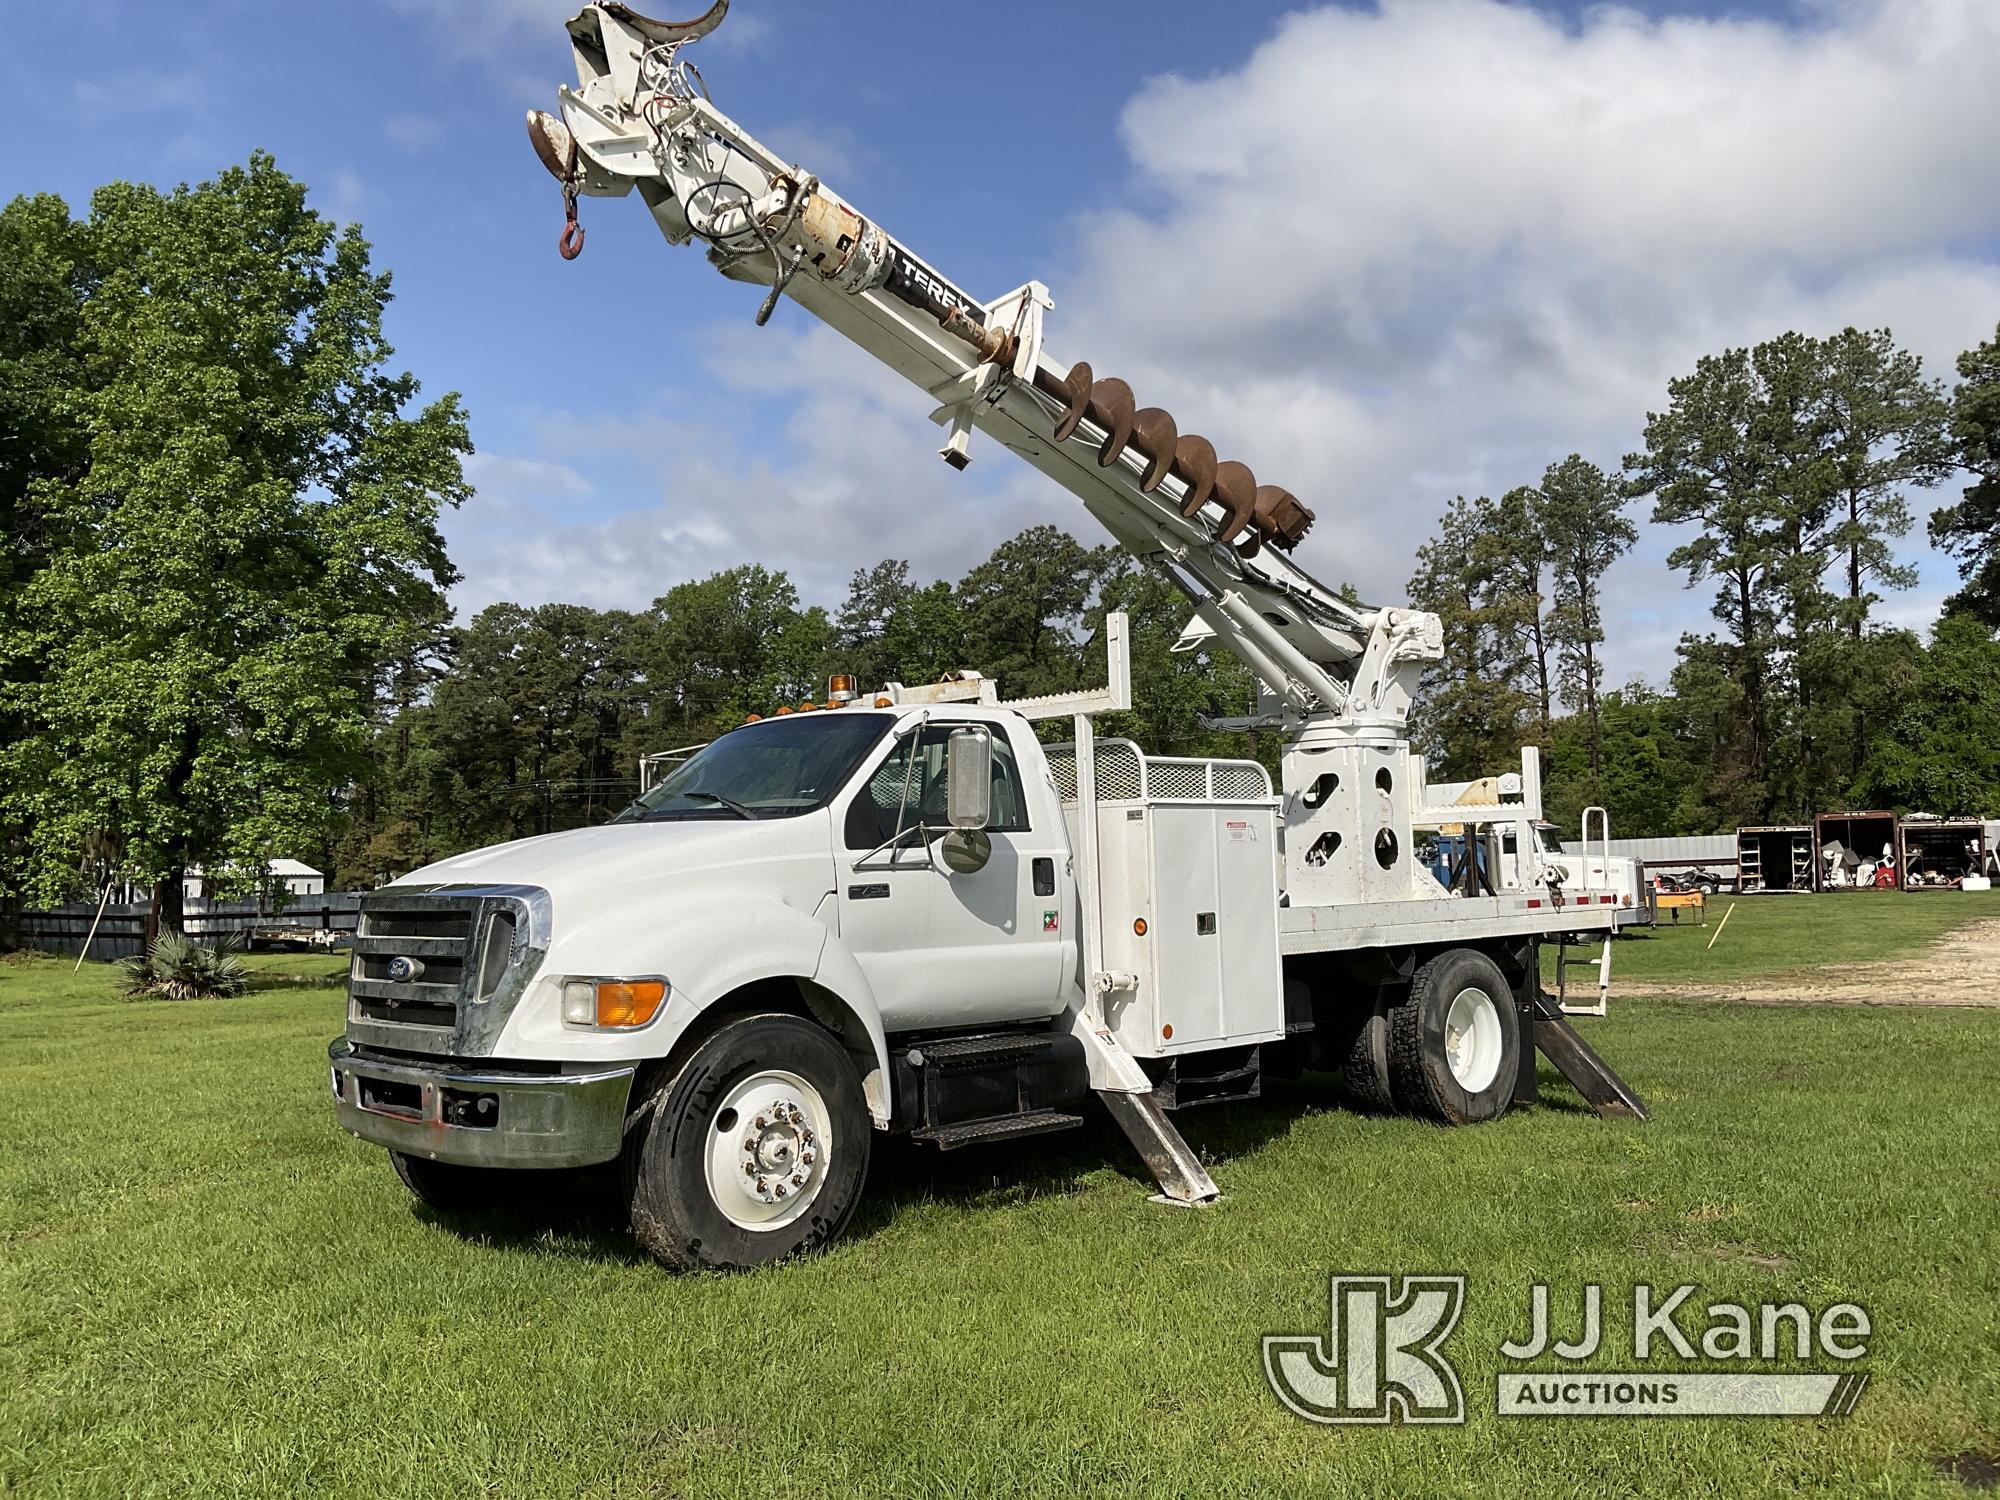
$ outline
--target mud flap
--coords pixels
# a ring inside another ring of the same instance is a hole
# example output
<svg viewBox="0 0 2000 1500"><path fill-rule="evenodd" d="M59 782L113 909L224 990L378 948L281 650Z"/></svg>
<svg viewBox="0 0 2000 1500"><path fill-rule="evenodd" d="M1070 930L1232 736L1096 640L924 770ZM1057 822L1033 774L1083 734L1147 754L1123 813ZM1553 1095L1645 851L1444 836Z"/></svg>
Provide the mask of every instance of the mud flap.
<svg viewBox="0 0 2000 1500"><path fill-rule="evenodd" d="M1537 989L1532 1011L1534 1047L1550 1060L1600 1117L1651 1118L1643 1100L1621 1079L1584 1039L1561 1012L1555 998ZM1523 1070L1532 1069L1532 1054L1524 1049Z"/></svg>

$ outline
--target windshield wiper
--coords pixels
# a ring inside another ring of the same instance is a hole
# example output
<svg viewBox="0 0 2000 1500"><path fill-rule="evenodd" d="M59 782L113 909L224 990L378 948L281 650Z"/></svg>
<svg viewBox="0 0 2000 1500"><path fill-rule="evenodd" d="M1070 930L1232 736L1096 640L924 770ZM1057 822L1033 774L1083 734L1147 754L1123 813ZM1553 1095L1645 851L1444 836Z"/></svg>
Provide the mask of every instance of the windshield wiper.
<svg viewBox="0 0 2000 1500"><path fill-rule="evenodd" d="M755 821L758 815L743 803L715 793L703 790L681 791L677 794L687 799L712 802L724 807L741 818Z"/></svg>

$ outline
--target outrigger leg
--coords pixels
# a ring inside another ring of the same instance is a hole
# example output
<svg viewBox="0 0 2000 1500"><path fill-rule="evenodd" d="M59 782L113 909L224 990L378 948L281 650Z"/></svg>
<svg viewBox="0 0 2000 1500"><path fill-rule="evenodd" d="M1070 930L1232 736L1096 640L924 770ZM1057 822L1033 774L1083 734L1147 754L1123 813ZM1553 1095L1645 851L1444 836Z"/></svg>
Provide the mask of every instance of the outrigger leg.
<svg viewBox="0 0 2000 1500"><path fill-rule="evenodd" d="M1599 1116L1650 1119L1650 1112L1641 1097L1589 1045L1561 1011L1558 1000L1535 986L1534 1013L1534 1042L1539 1051L1551 1061Z"/></svg>

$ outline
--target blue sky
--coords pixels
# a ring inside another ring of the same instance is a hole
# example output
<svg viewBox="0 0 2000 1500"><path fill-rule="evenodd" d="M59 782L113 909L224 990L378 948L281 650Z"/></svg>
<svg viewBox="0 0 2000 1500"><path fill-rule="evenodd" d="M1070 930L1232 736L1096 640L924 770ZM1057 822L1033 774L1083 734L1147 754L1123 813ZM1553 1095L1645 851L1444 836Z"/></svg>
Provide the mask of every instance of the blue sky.
<svg viewBox="0 0 2000 1500"><path fill-rule="evenodd" d="M1501 0L1391 0L1336 9L1260 3L955 6L739 0L722 30L694 50L720 105L973 290L993 296L1032 276L1056 291L1052 351L1114 371L1300 493L1322 517L1300 561L1381 601L1398 597L1431 520L1456 491L1503 490L1574 448L1615 464L1671 377L1702 352L1782 331L1890 322L1936 372L2000 322L2000 110L1981 84L2000 48L2000 7L1987 0L1805 0L1797 5L1510 6ZM192 0L176 5L11 6L0 78L33 122L0 148L0 192L55 190L79 205L105 179L194 180L262 145L338 218L359 220L397 286L390 337L430 391L461 390L472 412L479 496L449 523L465 609L499 598L638 606L681 578L749 559L789 569L809 599L836 603L849 572L884 555L911 557L920 574L955 574L1023 524L1052 519L1097 540L1068 497L988 447L963 477L937 463L926 406L789 307L761 333L748 326L759 296L663 244L634 200L585 200L588 249L573 265L555 256L560 200L526 145L520 115L571 78L560 5L533 0L388 0L339 6ZM1679 630L1701 624L1707 601L1663 568L1670 537L1652 528L1615 577L1614 670L1660 676ZM1921 622L1951 586L1953 568L1921 545L1922 495L1908 548L1924 578L1888 615Z"/></svg>

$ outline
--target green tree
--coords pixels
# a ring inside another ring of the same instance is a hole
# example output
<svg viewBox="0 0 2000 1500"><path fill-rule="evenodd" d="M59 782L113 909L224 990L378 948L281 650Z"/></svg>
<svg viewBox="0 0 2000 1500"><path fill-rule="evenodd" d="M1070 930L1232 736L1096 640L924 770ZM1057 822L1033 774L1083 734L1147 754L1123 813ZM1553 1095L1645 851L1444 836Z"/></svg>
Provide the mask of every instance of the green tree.
<svg viewBox="0 0 2000 1500"><path fill-rule="evenodd" d="M1990 625L2000 625L2000 329L1992 339L1960 355L1957 365L1961 380L1953 399L1952 428L1959 464L1975 476L1957 504L1941 508L1932 515L1929 528L1933 542L1959 558L1964 587L1947 602L1947 609L1968 611Z"/></svg>
<svg viewBox="0 0 2000 1500"><path fill-rule="evenodd" d="M1991 627L1968 611L1943 616L1923 657L1914 684L1882 734L1875 737L1858 789L1867 804L1951 815L1983 816L2000 806L2000 643Z"/></svg>
<svg viewBox="0 0 2000 1500"><path fill-rule="evenodd" d="M1501 497L1496 511L1498 552L1495 582L1502 593L1514 599L1524 628L1524 647L1538 707L1537 740L1546 743L1553 717L1550 622L1547 615L1548 593L1545 584L1551 549L1541 513L1543 494L1532 486L1518 486Z"/></svg>
<svg viewBox="0 0 2000 1500"><path fill-rule="evenodd" d="M92 274L80 233L59 197L19 198L0 209L0 641L6 641L17 623L22 592L45 554L45 539L27 504L31 484L75 477L85 461L83 435L59 397L78 383L82 374L76 330ZM18 897L25 870L28 831L0 797L0 910ZM17 694L0 693L0 745L18 742L26 731ZM39 678L40 663L21 659L9 668Z"/></svg>
<svg viewBox="0 0 2000 1500"><path fill-rule="evenodd" d="M865 687L877 687L892 679L911 685L936 681L949 672L965 668L970 662L967 625L958 590L942 580L912 590L898 602L886 622L878 645L882 674L879 681L863 683Z"/></svg>
<svg viewBox="0 0 2000 1500"><path fill-rule="evenodd" d="M864 689L877 687L896 676L887 663L883 642L898 611L916 591L909 578L909 566L906 560L886 559L871 567L854 572L847 597L833 619L843 669L855 673Z"/></svg>
<svg viewBox="0 0 2000 1500"><path fill-rule="evenodd" d="M1527 618L1539 611L1539 598L1522 593L1501 562L1511 545L1500 524L1498 507L1488 496L1469 501L1459 495L1446 510L1433 539L1417 552L1417 570L1407 584L1411 602L1440 616L1444 638L1444 659L1428 666L1414 715L1413 736L1432 757L1432 770L1440 779L1487 774L1518 752L1528 733L1533 698L1524 686L1529 669L1525 648Z"/></svg>
<svg viewBox="0 0 2000 1500"><path fill-rule="evenodd" d="M1693 374L1670 381L1668 409L1647 415L1643 450L1624 460L1629 494L1654 497L1653 521L1660 524L1692 524L1697 533L1668 554L1669 565L1686 573L1690 587L1712 578L1718 583L1713 610L1726 632L1724 639L1683 639L1682 654L1699 654L1698 675L1707 683L1718 669L1734 684L1738 715L1717 727L1731 743L1720 758L1729 762L1729 805L1762 804L1770 750L1772 689L1788 556L1796 555L1798 541L1781 490L1783 462L1774 456L1765 430L1770 406L1749 351L1740 349L1700 359Z"/></svg>
<svg viewBox="0 0 2000 1500"><path fill-rule="evenodd" d="M1104 613L1118 609L1128 614L1134 701L1131 713L1105 716L1098 725L1100 735L1132 737L1150 754L1241 757L1247 748L1241 735L1207 729L1202 720L1243 715L1255 707L1255 681L1246 667L1226 648L1211 644L1195 650L1174 650L1193 611L1185 595L1162 574L1139 563L1125 563L1104 582L1077 678L1069 686L1078 689L1101 686L1106 678L1101 632ZM1073 730L1067 720L1050 721L1050 734L1068 740Z"/></svg>
<svg viewBox="0 0 2000 1500"><path fill-rule="evenodd" d="M933 681L947 672L967 666L965 621L956 591L943 581L920 587L910 581L907 561L886 559L870 568L855 571L848 595L834 621L841 670L855 673L864 692L894 681L914 684Z"/></svg>
<svg viewBox="0 0 2000 1500"><path fill-rule="evenodd" d="M1601 749L1601 770L1590 770L1590 731L1579 713L1557 720L1545 769L1545 813L1572 837L1579 832L1583 807L1594 804L1607 808L1613 838L1669 837L1699 831L1700 804L1690 795L1705 764L1705 746L1691 732L1678 701L1636 682L1602 694L1598 732Z"/></svg>
<svg viewBox="0 0 2000 1500"><path fill-rule="evenodd" d="M329 889L353 889L376 885L428 862L441 851L433 840L433 801L424 782L436 765L429 743L420 735L424 704L449 665L449 636L443 632L407 649L384 675L368 711L370 744L367 770L339 794L340 816L330 833L324 857Z"/></svg>
<svg viewBox="0 0 2000 1500"><path fill-rule="evenodd" d="M1874 595L1867 592L1870 582L1904 590L1916 584L1916 569L1896 560L1891 542L1906 535L1913 521L1904 490L1935 487L1953 471L1954 455L1950 432L1951 406L1940 383L1924 380L1919 356L1897 348L1888 328L1866 332L1850 327L1821 345L1825 387L1821 436L1839 516L1828 541L1844 559L1846 592L1840 622L1852 639L1860 639Z"/></svg>
<svg viewBox="0 0 2000 1500"><path fill-rule="evenodd" d="M966 632L967 666L974 666L999 680L1004 696L1020 697L1072 690L1084 671L1082 641L1088 611L1100 586L1120 564L1121 556L1112 546L1085 548L1066 532L1052 525L1033 526L1000 544L986 560L973 568L959 584L957 594Z"/></svg>
<svg viewBox="0 0 2000 1500"><path fill-rule="evenodd" d="M436 523L441 507L464 498L465 419L454 396L416 410L417 381L389 371L380 321L390 293L357 227L339 231L305 206L305 189L261 154L203 184L165 192L121 182L98 191L74 238L90 271L74 276L80 376L50 394L59 415L82 435L82 465L34 477L22 504L46 546L0 648L9 709L24 727L0 761L9 814L29 829L27 887L40 898L66 895L87 837L110 831L129 874L153 881L158 921L178 926L182 875L190 865L253 871L272 855L317 844L334 812L330 792L361 771L370 685L439 614L452 573Z"/></svg>
<svg viewBox="0 0 2000 1500"><path fill-rule="evenodd" d="M653 603L654 622L644 664L649 704L646 728L653 751L701 740L740 722L747 715L821 696L837 650L834 625L822 607L801 610L797 591L787 575L752 563L674 586Z"/></svg>
<svg viewBox="0 0 2000 1500"><path fill-rule="evenodd" d="M1602 585L1606 570L1637 541L1636 529L1623 512L1626 497L1622 485L1575 453L1545 471L1534 508L1537 550L1546 554L1553 578L1553 604L1546 631L1558 654L1559 676L1566 700L1582 713L1592 782L1601 779L1603 756L1599 703L1602 666L1598 649L1604 641Z"/></svg>

